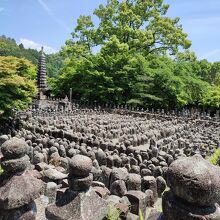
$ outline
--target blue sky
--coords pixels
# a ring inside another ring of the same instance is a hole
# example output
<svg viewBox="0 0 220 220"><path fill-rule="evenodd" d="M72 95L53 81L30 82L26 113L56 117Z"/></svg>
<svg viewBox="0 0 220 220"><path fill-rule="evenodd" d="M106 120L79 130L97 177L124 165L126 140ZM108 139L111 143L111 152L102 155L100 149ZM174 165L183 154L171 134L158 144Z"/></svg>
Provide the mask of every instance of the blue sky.
<svg viewBox="0 0 220 220"><path fill-rule="evenodd" d="M95 8L100 4L106 2L106 0L0 0L0 35L4 34L7 36L15 38L18 43L22 42L25 46L39 49L41 45L45 45L45 49L48 53L56 51L61 47L70 36L70 34L76 24L76 20L81 14L90 15ZM191 50L196 52L199 59L207 59L210 61L220 61L220 0L164 0L164 2L170 4L170 8L168 14L171 17L180 17L180 22L183 26L184 30L189 36L188 38L193 42Z"/></svg>

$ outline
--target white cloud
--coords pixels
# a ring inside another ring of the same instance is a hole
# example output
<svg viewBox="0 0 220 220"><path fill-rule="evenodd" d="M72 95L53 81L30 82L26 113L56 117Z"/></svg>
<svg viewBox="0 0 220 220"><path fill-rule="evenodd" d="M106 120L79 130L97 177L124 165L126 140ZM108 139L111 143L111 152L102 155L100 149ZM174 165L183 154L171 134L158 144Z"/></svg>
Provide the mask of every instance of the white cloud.
<svg viewBox="0 0 220 220"><path fill-rule="evenodd" d="M39 51L40 51L42 46L44 47L44 49L45 53L49 54L57 52L55 49L49 46L41 44L25 38L20 38L20 43L22 43L25 48L29 48L38 50Z"/></svg>
<svg viewBox="0 0 220 220"><path fill-rule="evenodd" d="M39 3L49 16L61 27L69 33L71 32L71 28L69 28L65 23L64 25L63 21L57 18L52 11L48 6L43 0L38 0Z"/></svg>
<svg viewBox="0 0 220 220"><path fill-rule="evenodd" d="M0 7L0 12L4 11L5 9L6 8Z"/></svg>

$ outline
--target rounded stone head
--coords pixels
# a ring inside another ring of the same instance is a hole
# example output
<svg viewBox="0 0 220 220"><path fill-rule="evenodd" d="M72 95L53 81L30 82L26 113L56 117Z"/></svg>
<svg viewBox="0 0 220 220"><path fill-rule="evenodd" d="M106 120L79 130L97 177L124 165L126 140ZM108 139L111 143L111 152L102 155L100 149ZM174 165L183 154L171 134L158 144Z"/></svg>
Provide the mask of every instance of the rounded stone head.
<svg viewBox="0 0 220 220"><path fill-rule="evenodd" d="M68 180L70 189L76 191L84 191L89 189L91 185L93 178L93 176L91 172L92 168L92 161L89 157L82 155L76 155L70 160L69 165L69 175Z"/></svg>
<svg viewBox="0 0 220 220"><path fill-rule="evenodd" d="M1 151L4 157L4 158L9 159L14 159L23 157L24 155L28 153L28 145L24 140L14 137L6 141L2 144Z"/></svg>
<svg viewBox="0 0 220 220"><path fill-rule="evenodd" d="M13 138L12 138L2 144L1 150L4 157L2 159L1 165L5 173L12 174L25 171L28 166L30 162L30 160L28 156L27 157L28 149L28 144L23 140L15 137Z"/></svg>
<svg viewBox="0 0 220 220"><path fill-rule="evenodd" d="M83 177L88 176L92 169L92 161L89 157L82 155L76 155L72 157L69 163L69 172L71 176L79 176Z"/></svg>
<svg viewBox="0 0 220 220"><path fill-rule="evenodd" d="M220 168L216 166L211 165L209 162L204 159L199 155L194 156L189 158L181 158L173 162L170 166L167 172L167 177L168 185L173 193L178 197L187 202L191 204L202 206L209 206L214 204L220 201Z"/></svg>

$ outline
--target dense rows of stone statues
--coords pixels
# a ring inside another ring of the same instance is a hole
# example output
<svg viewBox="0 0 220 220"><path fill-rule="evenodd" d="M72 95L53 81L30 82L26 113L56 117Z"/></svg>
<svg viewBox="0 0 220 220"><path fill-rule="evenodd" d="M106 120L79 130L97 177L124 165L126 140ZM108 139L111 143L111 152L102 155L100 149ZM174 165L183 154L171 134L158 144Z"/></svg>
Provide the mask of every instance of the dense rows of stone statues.
<svg viewBox="0 0 220 220"><path fill-rule="evenodd" d="M72 108L68 111L38 110L34 109L24 114L20 114L19 128L8 134L0 135L0 154L1 166L4 171L0 176L0 220L18 220L35 219L44 220L113 219L139 219L142 215L144 219L155 220L191 220L220 219L220 209L218 204L220 200L220 167L211 165L206 159L213 154L220 146L220 130L219 122L216 118L186 117L169 114L138 111L127 111L119 108L112 111L97 108L93 109L85 109Z"/></svg>

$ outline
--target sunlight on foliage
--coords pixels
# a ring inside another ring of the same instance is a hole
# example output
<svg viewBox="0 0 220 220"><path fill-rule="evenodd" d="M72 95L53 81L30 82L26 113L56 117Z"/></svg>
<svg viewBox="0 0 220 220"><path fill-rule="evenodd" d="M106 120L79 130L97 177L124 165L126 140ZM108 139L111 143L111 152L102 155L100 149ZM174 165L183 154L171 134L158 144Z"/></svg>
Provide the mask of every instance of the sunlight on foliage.
<svg viewBox="0 0 220 220"><path fill-rule="evenodd" d="M6 57L0 55L0 111L5 115L11 115L13 112L13 110L21 110L27 108L29 103L31 103L32 99L36 94L37 91L35 79L36 77L36 68L30 61L23 59L10 56Z"/></svg>
<svg viewBox="0 0 220 220"><path fill-rule="evenodd" d="M143 214L140 208L139 210L139 220L144 220Z"/></svg>
<svg viewBox="0 0 220 220"><path fill-rule="evenodd" d="M3 172L3 170L0 165L0 176Z"/></svg>
<svg viewBox="0 0 220 220"><path fill-rule="evenodd" d="M119 209L118 209L112 204L111 203L108 207L107 220L118 220L120 216L121 213Z"/></svg>
<svg viewBox="0 0 220 220"><path fill-rule="evenodd" d="M207 159L211 164L216 165L217 165L218 161L220 158L220 148L219 148L215 150L214 154L213 154L209 157Z"/></svg>

